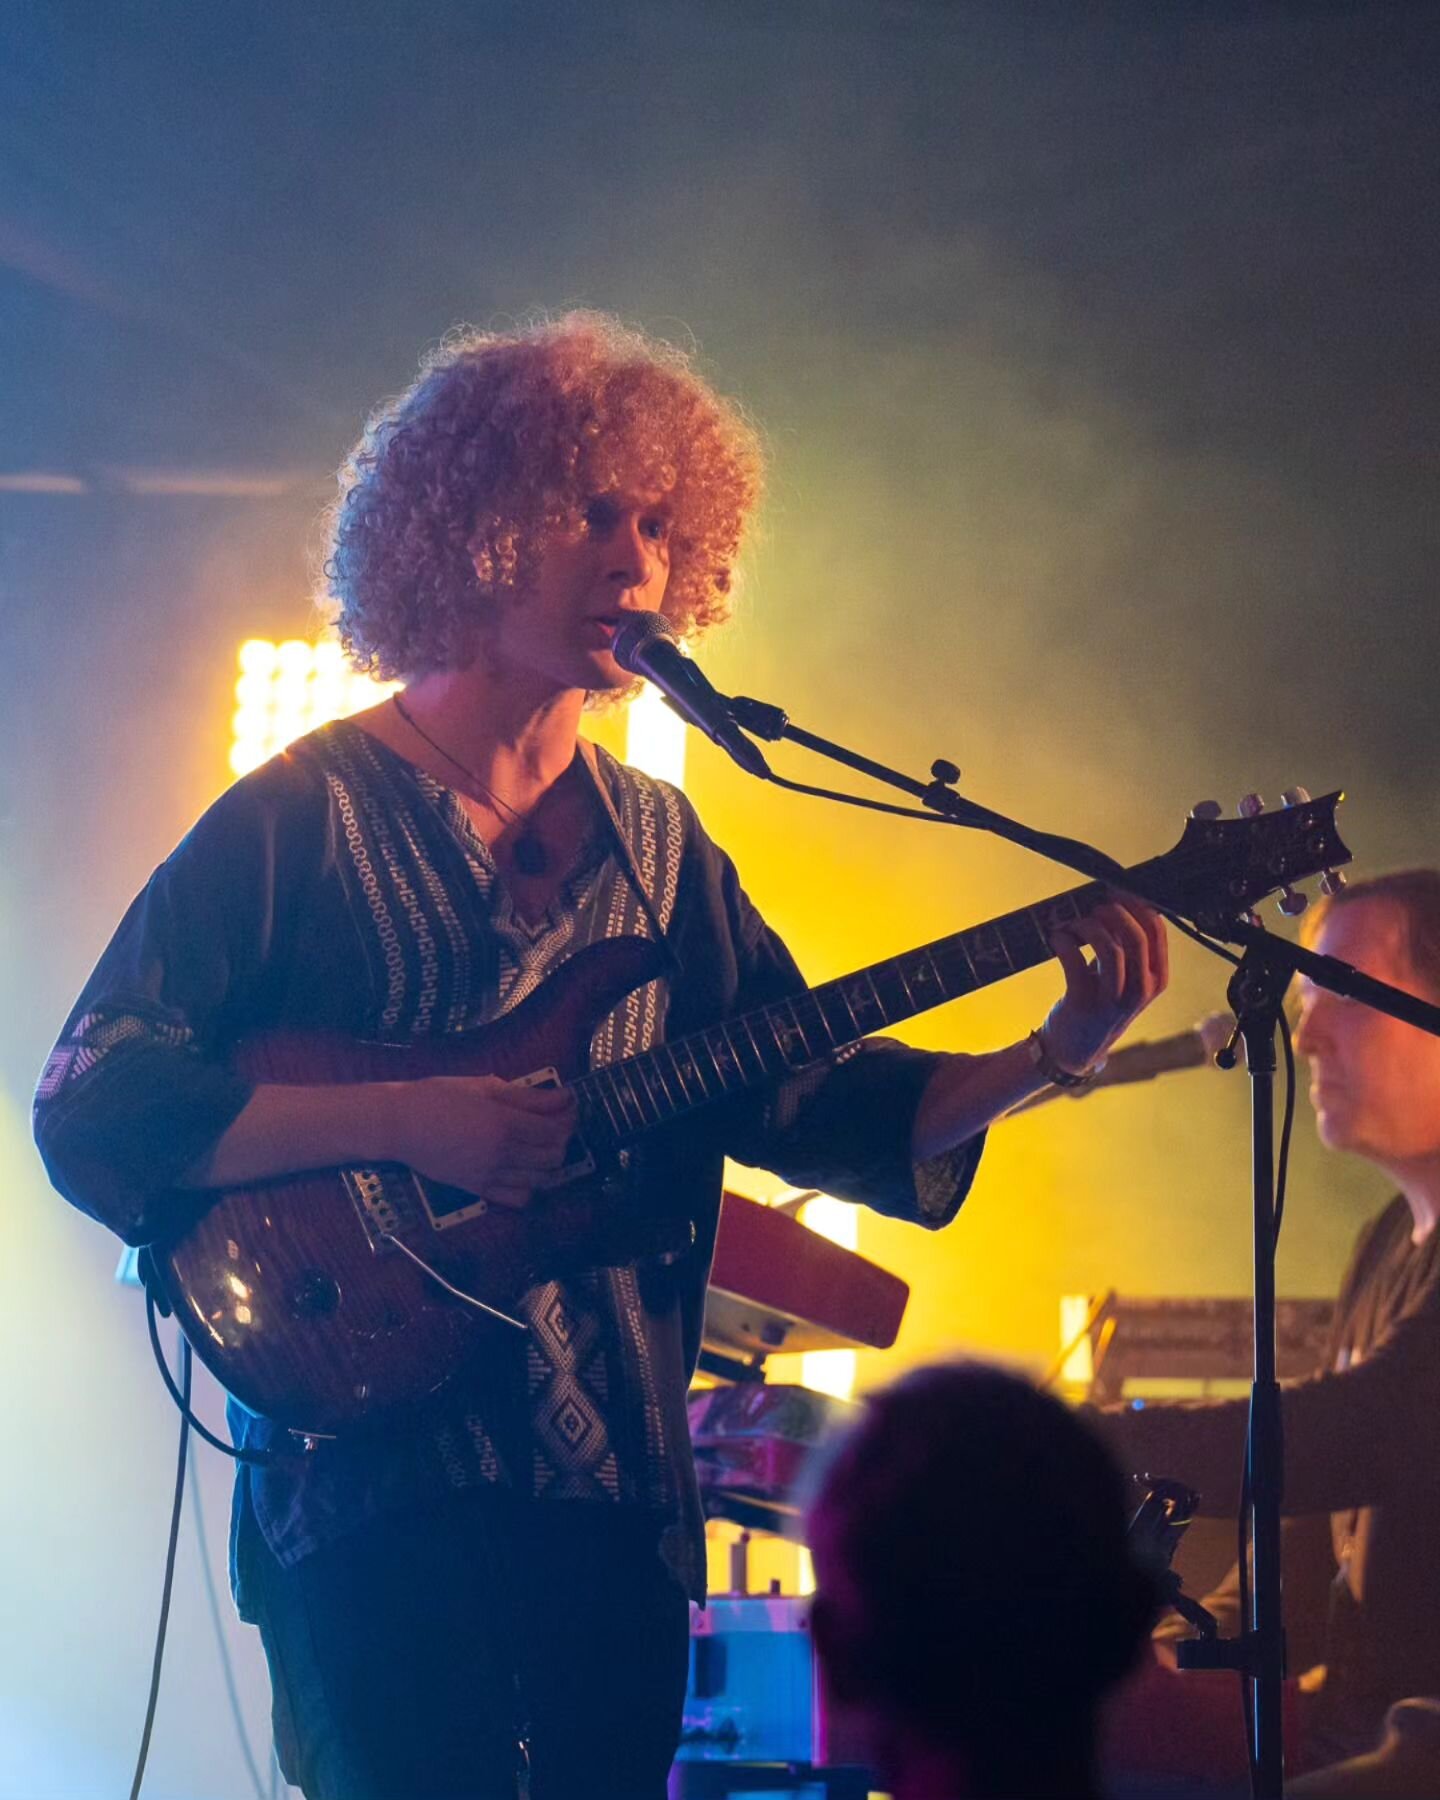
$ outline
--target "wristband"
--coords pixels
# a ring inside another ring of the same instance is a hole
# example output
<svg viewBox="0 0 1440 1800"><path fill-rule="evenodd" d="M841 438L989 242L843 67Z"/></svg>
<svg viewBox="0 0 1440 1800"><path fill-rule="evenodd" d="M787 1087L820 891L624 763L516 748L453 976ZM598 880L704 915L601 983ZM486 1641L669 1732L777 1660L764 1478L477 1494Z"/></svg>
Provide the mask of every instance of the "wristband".
<svg viewBox="0 0 1440 1800"><path fill-rule="evenodd" d="M1033 1065L1047 1083L1066 1090L1077 1090L1089 1087L1105 1066L1105 1058L1101 1059L1084 1071L1077 1073L1067 1069L1054 1060L1044 1040L1042 1027L1031 1031L1026 1041Z"/></svg>

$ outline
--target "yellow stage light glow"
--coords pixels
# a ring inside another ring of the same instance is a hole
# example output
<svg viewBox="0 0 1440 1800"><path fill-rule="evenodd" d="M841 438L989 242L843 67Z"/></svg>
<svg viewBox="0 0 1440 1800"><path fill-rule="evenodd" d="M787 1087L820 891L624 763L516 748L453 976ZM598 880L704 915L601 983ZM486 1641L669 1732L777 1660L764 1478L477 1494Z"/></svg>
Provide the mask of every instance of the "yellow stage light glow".
<svg viewBox="0 0 1440 1800"><path fill-rule="evenodd" d="M1091 1334L1088 1328L1093 1301L1088 1294L1065 1294L1060 1297L1060 1345L1062 1349L1069 1347L1060 1371L1060 1380L1066 1386L1088 1391L1094 1377Z"/></svg>
<svg viewBox="0 0 1440 1800"><path fill-rule="evenodd" d="M659 690L647 681L639 695L628 707L625 762L645 773L683 788L685 767L686 725L665 703Z"/></svg>
<svg viewBox="0 0 1440 1800"><path fill-rule="evenodd" d="M379 701L398 688L399 682L381 682L347 667L340 645L332 640L317 643L296 639L279 642L253 637L239 646L230 766L238 776L250 772L305 733L330 720L352 714Z"/></svg>
<svg viewBox="0 0 1440 1800"><path fill-rule="evenodd" d="M803 1385L841 1399L852 1398L856 1371L856 1353L847 1349L806 1352L801 1359L801 1380ZM854 1250L858 1248L859 1216L856 1206L820 1194L806 1203L798 1216L807 1228L847 1249Z"/></svg>

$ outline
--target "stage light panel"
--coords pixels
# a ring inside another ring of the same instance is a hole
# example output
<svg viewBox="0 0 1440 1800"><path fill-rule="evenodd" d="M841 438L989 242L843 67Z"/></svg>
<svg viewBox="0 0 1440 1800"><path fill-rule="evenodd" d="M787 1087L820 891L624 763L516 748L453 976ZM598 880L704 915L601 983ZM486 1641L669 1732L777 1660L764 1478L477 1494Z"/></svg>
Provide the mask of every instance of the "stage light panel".
<svg viewBox="0 0 1440 1800"><path fill-rule="evenodd" d="M331 719L348 716L382 699L402 686L399 682L380 682L349 667L338 642L249 638L238 647L230 765L236 776L248 773L302 735ZM627 707L625 760L646 773L684 787L686 726L664 703L659 691L647 683L638 698Z"/></svg>
<svg viewBox="0 0 1440 1800"><path fill-rule="evenodd" d="M397 682L380 682L349 667L338 642L250 638L238 650L230 766L240 776L263 763L301 735L334 718L345 717L379 701L401 685Z"/></svg>

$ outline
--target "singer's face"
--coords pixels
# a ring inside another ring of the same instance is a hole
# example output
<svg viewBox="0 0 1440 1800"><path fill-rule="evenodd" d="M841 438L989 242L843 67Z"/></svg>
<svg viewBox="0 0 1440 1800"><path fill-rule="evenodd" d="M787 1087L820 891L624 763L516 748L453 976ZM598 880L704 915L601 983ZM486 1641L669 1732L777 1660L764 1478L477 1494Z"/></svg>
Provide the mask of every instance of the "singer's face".
<svg viewBox="0 0 1440 1800"><path fill-rule="evenodd" d="M1339 997L1300 979L1300 1020L1294 1043L1310 1064L1310 1096L1320 1137L1329 1148L1351 1150L1391 1169L1440 1152L1440 1040L1356 1002ZM1432 1001L1440 997L1411 965L1403 914L1392 900L1368 897L1340 906L1328 916L1313 947L1381 980Z"/></svg>
<svg viewBox="0 0 1440 1800"><path fill-rule="evenodd" d="M609 650L622 615L635 610L660 611L668 582L670 517L661 495L619 493L594 496L543 546L534 583L505 606L491 645L503 667L532 672L564 689L599 689L625 686L631 679L615 662Z"/></svg>

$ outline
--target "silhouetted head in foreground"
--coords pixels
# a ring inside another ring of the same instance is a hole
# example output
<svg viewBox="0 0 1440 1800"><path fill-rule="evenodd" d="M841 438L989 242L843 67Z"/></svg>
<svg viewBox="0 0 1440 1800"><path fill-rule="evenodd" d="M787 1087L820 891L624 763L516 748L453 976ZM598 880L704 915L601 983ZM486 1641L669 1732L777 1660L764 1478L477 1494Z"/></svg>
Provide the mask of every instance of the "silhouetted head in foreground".
<svg viewBox="0 0 1440 1800"><path fill-rule="evenodd" d="M809 1515L817 1582L812 1628L831 1701L852 1717L896 1800L1045 1796L1071 1800L1095 1794L1095 1718L1100 1699L1134 1663L1155 1611L1155 1583L1133 1563L1127 1544L1124 1483L1106 1448L1062 1403L1001 1370L974 1363L924 1368L870 1399L862 1419L827 1464Z"/></svg>

